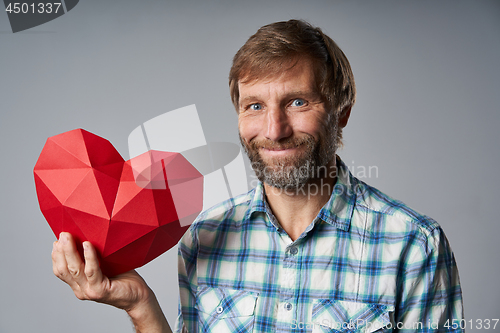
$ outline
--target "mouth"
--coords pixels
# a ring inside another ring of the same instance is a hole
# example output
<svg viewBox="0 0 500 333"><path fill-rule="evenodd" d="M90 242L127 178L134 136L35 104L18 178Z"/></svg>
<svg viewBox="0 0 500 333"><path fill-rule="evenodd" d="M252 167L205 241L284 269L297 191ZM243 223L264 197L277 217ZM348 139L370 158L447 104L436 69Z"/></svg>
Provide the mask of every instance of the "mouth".
<svg viewBox="0 0 500 333"><path fill-rule="evenodd" d="M259 150L264 156L277 157L283 156L291 154L295 154L301 147L302 146L295 146L291 147L274 147L264 148L262 146Z"/></svg>
<svg viewBox="0 0 500 333"><path fill-rule="evenodd" d="M281 142L277 142L269 140L253 140L246 144L242 142L248 149L249 155L259 155L264 160L270 163L276 163L299 158L315 145L312 137L306 136L307 137L295 138L290 138Z"/></svg>

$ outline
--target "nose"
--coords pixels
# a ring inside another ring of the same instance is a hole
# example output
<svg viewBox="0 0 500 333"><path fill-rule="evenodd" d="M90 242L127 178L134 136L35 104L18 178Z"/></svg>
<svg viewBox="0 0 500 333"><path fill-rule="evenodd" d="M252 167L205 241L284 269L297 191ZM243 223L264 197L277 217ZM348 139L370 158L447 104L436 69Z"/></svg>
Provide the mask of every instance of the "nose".
<svg viewBox="0 0 500 333"><path fill-rule="evenodd" d="M266 117L265 122L263 125L265 128L265 135L267 139L277 142L292 135L292 128L290 123L290 119L285 110L278 106L269 107Z"/></svg>

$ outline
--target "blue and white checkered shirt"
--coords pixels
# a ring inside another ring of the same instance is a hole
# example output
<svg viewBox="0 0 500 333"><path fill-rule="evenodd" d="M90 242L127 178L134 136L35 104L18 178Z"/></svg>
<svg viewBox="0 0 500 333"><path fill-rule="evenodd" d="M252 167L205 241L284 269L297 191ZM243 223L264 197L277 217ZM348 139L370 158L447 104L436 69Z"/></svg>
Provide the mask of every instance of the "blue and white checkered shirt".
<svg viewBox="0 0 500 333"><path fill-rule="evenodd" d="M424 216L353 177L342 162L338 159L338 178L330 199L300 237L294 241L283 230L267 204L262 183L246 194L220 204L202 213L183 238L179 247L179 275L180 301L176 332L212 332L216 333L257 332L464 332L454 328L463 317L461 289L455 259L441 227L431 218Z"/></svg>

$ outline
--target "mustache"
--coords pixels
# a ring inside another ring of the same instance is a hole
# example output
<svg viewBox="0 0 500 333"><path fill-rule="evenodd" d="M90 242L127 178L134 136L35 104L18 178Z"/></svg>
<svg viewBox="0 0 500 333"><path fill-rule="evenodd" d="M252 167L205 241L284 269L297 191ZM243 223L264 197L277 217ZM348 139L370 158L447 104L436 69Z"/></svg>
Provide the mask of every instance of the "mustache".
<svg viewBox="0 0 500 333"><path fill-rule="evenodd" d="M309 145L314 144L315 141L313 137L309 135L302 137L293 137L284 139L279 141L275 141L266 139L258 140L253 140L248 143L251 149L257 150L257 149L280 150L285 149L289 149L298 147L302 145Z"/></svg>

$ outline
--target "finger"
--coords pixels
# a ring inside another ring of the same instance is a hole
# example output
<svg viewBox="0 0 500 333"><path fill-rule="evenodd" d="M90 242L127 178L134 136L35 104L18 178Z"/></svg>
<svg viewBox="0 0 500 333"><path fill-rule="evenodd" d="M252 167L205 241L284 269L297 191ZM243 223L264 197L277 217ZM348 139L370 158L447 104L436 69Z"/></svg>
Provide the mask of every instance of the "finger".
<svg viewBox="0 0 500 333"><path fill-rule="evenodd" d="M59 242L67 264L67 269L77 284L81 285L85 284L86 279L83 273L84 269L84 264L77 250L76 245L71 234L65 232L60 234Z"/></svg>
<svg viewBox="0 0 500 333"><path fill-rule="evenodd" d="M83 243L85 266L84 272L90 286L94 286L98 284L102 283L104 277L100 268L97 253L95 249L90 242L87 241Z"/></svg>
<svg viewBox="0 0 500 333"><path fill-rule="evenodd" d="M52 256L53 270L53 274L61 280L69 285L73 290L76 294L80 292L80 288L74 280L72 276L69 272L67 268L67 264L65 256L62 250L62 245L56 240L53 244Z"/></svg>
<svg viewBox="0 0 500 333"><path fill-rule="evenodd" d="M67 271L67 265L65 257L62 251L60 250L58 241L55 241L53 244L52 254L51 255L52 257L53 273L58 277L64 281L65 276L64 275L65 271Z"/></svg>

